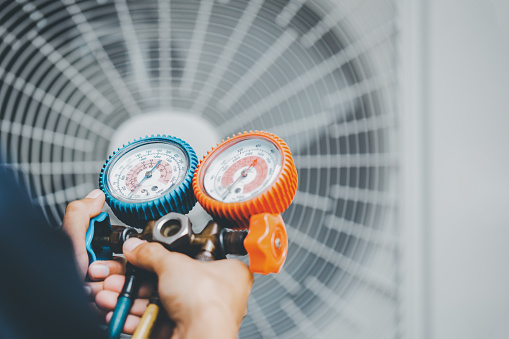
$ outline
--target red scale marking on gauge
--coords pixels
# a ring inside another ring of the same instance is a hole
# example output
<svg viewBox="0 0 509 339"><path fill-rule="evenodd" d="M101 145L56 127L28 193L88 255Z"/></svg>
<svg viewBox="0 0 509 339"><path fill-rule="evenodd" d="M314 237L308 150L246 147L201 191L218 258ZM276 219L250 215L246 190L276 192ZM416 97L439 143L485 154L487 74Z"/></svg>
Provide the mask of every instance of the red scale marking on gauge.
<svg viewBox="0 0 509 339"><path fill-rule="evenodd" d="M262 185L265 180L267 176L268 171L268 167L266 162L263 158L256 156L248 156L233 163L225 172L221 180L221 184L223 188L227 188L234 183L234 176L237 171L249 168L250 166L256 170L256 177L252 181L248 183L243 186L243 193L246 194L251 192Z"/></svg>
<svg viewBox="0 0 509 339"><path fill-rule="evenodd" d="M164 161L162 161L156 169L157 171L158 169L161 175L158 181L164 184L168 184L172 177L172 168L168 162Z"/></svg>
<svg viewBox="0 0 509 339"><path fill-rule="evenodd" d="M132 191L139 183L137 178L140 172L145 170L150 171L156 165L159 160L157 159L151 159L143 161L135 166L130 170L126 176L126 186L128 191ZM153 171L159 171L161 175L158 181L164 184L166 184L171 180L172 176L172 171L171 167L168 162L163 160ZM132 193L137 193L141 186L136 188L136 190Z"/></svg>

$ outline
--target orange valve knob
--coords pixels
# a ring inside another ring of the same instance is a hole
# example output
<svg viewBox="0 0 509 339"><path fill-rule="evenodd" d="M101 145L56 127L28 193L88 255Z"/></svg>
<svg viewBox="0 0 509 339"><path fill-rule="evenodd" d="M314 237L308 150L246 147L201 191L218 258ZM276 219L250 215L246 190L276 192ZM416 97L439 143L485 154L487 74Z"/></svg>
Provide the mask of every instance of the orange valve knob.
<svg viewBox="0 0 509 339"><path fill-rule="evenodd" d="M266 274L279 272L285 261L287 255L288 241L285 225L281 215L277 214L261 213L251 216L250 221L249 232L244 241L244 246L248 254L250 263L250 270L254 273Z"/></svg>
<svg viewBox="0 0 509 339"><path fill-rule="evenodd" d="M298 179L294 162L289 148L283 140L271 133L260 131L251 131L234 135L211 150L198 166L193 178L193 188L195 196L202 207L217 220L232 228L248 229L251 215L267 212L280 214L285 211L291 203L296 192Z"/></svg>

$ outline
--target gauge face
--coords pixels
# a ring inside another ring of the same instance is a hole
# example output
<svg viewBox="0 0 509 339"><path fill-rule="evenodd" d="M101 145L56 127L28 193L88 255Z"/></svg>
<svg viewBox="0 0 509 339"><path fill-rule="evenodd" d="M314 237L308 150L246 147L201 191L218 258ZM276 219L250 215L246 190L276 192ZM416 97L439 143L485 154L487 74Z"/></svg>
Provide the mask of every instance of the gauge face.
<svg viewBox="0 0 509 339"><path fill-rule="evenodd" d="M189 161L185 153L180 146L170 141L150 141L152 142L142 143L138 145L134 144L116 155L116 157L109 167L106 173L106 177L107 187L113 197L126 202L142 202L156 199L166 194L177 187L182 183L188 171L189 165Z"/></svg>
<svg viewBox="0 0 509 339"><path fill-rule="evenodd" d="M260 194L270 187L278 177L280 173L282 165L282 157L281 152L277 146L268 139L255 137L242 139L233 144L226 144L221 148L218 149L218 154L210 160L209 164L205 166L205 170L202 181L206 193L212 198L219 201L227 203L240 202L248 200Z"/></svg>
<svg viewBox="0 0 509 339"><path fill-rule="evenodd" d="M215 220L231 228L246 229L250 227L250 220L253 215L263 213L275 214L284 212L291 202L296 193L298 181L296 168L289 148L283 140L276 135L263 131L250 131L235 135L214 148L204 158L193 175L193 191L196 198L205 211L211 215Z"/></svg>

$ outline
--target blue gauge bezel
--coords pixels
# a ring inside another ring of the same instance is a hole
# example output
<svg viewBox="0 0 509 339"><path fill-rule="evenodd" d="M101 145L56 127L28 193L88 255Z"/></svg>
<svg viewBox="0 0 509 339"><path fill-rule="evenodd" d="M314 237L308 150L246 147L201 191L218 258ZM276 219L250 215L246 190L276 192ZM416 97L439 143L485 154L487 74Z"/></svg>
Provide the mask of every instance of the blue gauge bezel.
<svg viewBox="0 0 509 339"><path fill-rule="evenodd" d="M112 188L110 190L111 179L109 176L109 170L114 167L121 157L130 152L134 150L137 150L145 146L149 146L151 144L159 143L162 141L160 139L152 140L143 139L142 142L135 142L126 146L117 152L114 157L110 159L107 167L104 172L104 182L109 194L113 197L114 196ZM142 200L136 199L132 199L120 197L115 197L115 199L122 201L128 204L132 204L141 203L148 201L155 200L150 198ZM185 160L187 163L186 175L189 168L189 158L188 153L181 145L176 143L172 143L174 147L178 148L184 154ZM177 187L185 180L185 175L180 181L176 183ZM175 188L168 188L163 195L168 193Z"/></svg>
<svg viewBox="0 0 509 339"><path fill-rule="evenodd" d="M120 148L109 157L103 166L99 179L99 187L105 193L106 201L116 215L120 220L128 225L141 228L145 227L148 221L155 220L171 212L186 214L193 208L196 202L192 187L192 178L198 163L196 154L189 144L182 140L173 136L159 135L141 138L127 144ZM109 189L108 178L110 167L114 165L119 158L128 152L143 145L156 142L170 143L182 150L188 161L188 168L183 180L180 184L156 199L138 202L125 200L114 196Z"/></svg>

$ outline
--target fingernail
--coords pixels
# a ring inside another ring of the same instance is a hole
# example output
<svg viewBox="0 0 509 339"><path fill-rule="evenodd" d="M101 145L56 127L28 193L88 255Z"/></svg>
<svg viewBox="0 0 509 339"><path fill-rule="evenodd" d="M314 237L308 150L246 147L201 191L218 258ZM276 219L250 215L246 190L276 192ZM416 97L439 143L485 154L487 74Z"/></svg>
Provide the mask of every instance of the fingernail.
<svg viewBox="0 0 509 339"><path fill-rule="evenodd" d="M146 242L146 241L136 238L131 238L124 242L123 249L124 252L128 252L132 251L138 246Z"/></svg>
<svg viewBox="0 0 509 339"><path fill-rule="evenodd" d="M92 295L92 291L90 286L86 285L82 286L84 287L84 290L87 297L90 297Z"/></svg>
<svg viewBox="0 0 509 339"><path fill-rule="evenodd" d="M92 264L89 269L91 277L96 278L106 278L109 274L109 267L105 265L99 264Z"/></svg>
<svg viewBox="0 0 509 339"><path fill-rule="evenodd" d="M100 196L102 192L100 189L95 189L89 193L85 198L95 199L96 198Z"/></svg>

